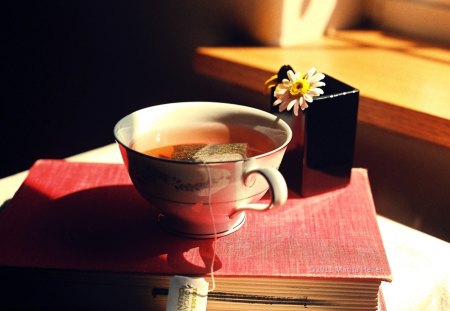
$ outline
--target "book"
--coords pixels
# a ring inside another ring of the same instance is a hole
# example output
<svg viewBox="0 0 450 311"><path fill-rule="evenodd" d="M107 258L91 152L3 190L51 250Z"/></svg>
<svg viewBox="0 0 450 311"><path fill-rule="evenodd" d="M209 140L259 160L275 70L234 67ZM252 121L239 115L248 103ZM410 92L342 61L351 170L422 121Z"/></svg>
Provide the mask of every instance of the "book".
<svg viewBox="0 0 450 311"><path fill-rule="evenodd" d="M235 233L216 239L190 239L177 236L165 231L158 223L158 211L147 203L135 190L123 164L110 164L71 162L60 160L39 160L32 166L26 179L12 199L0 212L0 277L4 299L0 299L0 308L73 309L132 309L165 310L169 280L174 275L203 277L211 283L210 267L215 249L214 266L216 289L208 294L208 310L293 310L306 307L321 310L377 310L380 283L391 281L391 274L376 219L376 214L366 169L352 169L350 184L345 188L306 198L296 197L293 192L284 207L266 212L248 212L245 224Z"/></svg>

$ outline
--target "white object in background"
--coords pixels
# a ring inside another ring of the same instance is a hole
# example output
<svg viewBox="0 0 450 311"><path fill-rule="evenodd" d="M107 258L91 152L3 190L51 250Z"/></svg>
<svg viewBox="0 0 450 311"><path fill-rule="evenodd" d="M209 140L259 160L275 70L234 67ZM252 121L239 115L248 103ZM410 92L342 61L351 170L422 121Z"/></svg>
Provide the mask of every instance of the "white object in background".
<svg viewBox="0 0 450 311"><path fill-rule="evenodd" d="M281 46L285 46L294 45L301 42L307 41L321 37L325 31L327 25L336 6L337 0L330 0L320 1L314 0L310 1L298 0L283 0L280 35L278 44Z"/></svg>
<svg viewBox="0 0 450 311"><path fill-rule="evenodd" d="M274 45L283 47L294 46L306 42L318 39L330 28L337 29L350 27L359 21L362 14L362 2L358 0L249 0L245 1L233 2L232 15L240 30L252 37L259 42L266 45Z"/></svg>
<svg viewBox="0 0 450 311"><path fill-rule="evenodd" d="M386 304L388 310L405 311L438 310L450 310L450 244L446 242L379 216L379 225L394 280L390 283L383 282L381 286Z"/></svg>

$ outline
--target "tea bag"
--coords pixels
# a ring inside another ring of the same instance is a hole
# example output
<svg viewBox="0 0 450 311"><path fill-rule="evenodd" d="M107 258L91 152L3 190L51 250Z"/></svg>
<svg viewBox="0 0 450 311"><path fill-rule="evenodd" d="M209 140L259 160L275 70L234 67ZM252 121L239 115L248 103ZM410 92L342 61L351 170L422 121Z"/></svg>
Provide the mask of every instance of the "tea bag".
<svg viewBox="0 0 450 311"><path fill-rule="evenodd" d="M231 161L242 160L246 158L247 147L247 143L231 143L229 144L215 144L207 145L196 152L193 158L195 161L202 162L216 162Z"/></svg>
<svg viewBox="0 0 450 311"><path fill-rule="evenodd" d="M175 145L174 148L173 152L171 156L171 159L178 160L191 161L195 161L194 158L195 154L202 148L208 145L206 144L181 144L179 145Z"/></svg>
<svg viewBox="0 0 450 311"><path fill-rule="evenodd" d="M175 146L174 151L172 155L172 159L180 160L184 160L196 162L216 162L233 161L246 159L247 149L247 143L230 143L228 144L187 144L179 145Z"/></svg>

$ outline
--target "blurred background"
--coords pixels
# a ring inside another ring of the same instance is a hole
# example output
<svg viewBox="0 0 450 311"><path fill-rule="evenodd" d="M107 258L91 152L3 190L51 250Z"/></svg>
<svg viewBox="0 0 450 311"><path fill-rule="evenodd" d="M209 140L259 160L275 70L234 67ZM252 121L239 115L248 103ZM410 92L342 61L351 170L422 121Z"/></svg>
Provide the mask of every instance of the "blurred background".
<svg viewBox="0 0 450 311"><path fill-rule="evenodd" d="M2 146L0 168L0 178L28 169L39 158L62 158L108 144L113 142L112 128L121 117L137 109L157 104L178 101L202 100L221 101L257 106L268 100L265 96L196 74L193 70L193 59L197 46L258 46L266 44L277 44L257 35L259 29L249 29L245 19L251 20L256 7L264 8L265 1L225 1L176 0L156 1L7 1L2 4L2 34L0 130ZM354 166L368 167L377 210L380 214L446 240L450 241L450 198L448 188L450 181L450 149L399 135L366 125L359 124ZM436 17L449 21L450 4L448 0L410 1L390 0L335 1L330 21L324 26L324 31L336 28L364 28L379 27L414 38L423 38L449 44L449 22L436 25ZM423 26L417 24L428 20L420 16L432 16ZM313 0L303 2L303 6L311 5ZM426 28L433 23L432 31Z"/></svg>

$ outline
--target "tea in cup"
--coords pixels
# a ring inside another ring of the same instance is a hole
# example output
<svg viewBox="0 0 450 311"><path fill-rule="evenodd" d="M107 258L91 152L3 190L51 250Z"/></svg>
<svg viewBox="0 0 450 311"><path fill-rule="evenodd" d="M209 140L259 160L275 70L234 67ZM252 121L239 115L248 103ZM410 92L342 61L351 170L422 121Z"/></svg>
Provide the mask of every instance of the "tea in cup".
<svg viewBox="0 0 450 311"><path fill-rule="evenodd" d="M290 127L284 121L269 113L258 109L234 104L210 102L182 102L153 106L136 111L123 118L115 125L114 134L130 177L138 192L155 208L161 213L160 221L163 226L180 235L196 238L210 238L214 236L221 236L234 232L244 224L246 211L266 211L284 204L287 198L287 188L285 180L278 169L292 134ZM257 203L270 188L270 203Z"/></svg>

